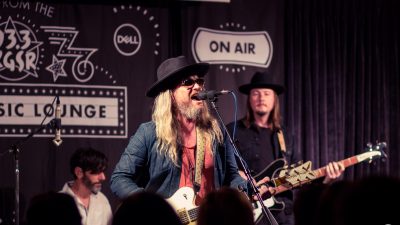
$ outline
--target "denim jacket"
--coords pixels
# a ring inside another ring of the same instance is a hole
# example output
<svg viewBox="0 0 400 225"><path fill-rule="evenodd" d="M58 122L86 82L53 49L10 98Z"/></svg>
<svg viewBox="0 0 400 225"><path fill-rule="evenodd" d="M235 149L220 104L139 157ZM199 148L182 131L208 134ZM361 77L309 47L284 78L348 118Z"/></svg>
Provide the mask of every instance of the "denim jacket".
<svg viewBox="0 0 400 225"><path fill-rule="evenodd" d="M124 198L135 192L144 190L154 192L166 198L170 197L179 189L179 185L181 173L181 167L176 165L164 154L160 154L157 148L157 142L154 122L148 122L140 125L136 133L130 139L129 143L116 166L111 176L110 182L112 192L120 198ZM213 143L214 167L214 178L215 188L218 189L222 186L229 186L235 188L241 187L246 188L248 183L240 177L234 155L232 145L225 139L224 144ZM178 165L181 165L181 153L178 158Z"/></svg>

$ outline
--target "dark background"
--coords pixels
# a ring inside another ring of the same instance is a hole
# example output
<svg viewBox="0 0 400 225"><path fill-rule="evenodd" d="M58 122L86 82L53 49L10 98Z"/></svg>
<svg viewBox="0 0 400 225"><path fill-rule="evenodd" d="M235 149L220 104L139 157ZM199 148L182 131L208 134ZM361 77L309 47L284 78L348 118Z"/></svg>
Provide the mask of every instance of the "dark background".
<svg viewBox="0 0 400 225"><path fill-rule="evenodd" d="M386 151L388 158L385 162L378 160L370 164L359 164L346 169L343 179L353 180L375 174L399 177L400 103L399 97L400 79L400 35L400 3L395 0L313 0L260 1L232 0L231 3L201 3L173 1L125 2L79 3L71 1L49 1L57 10L51 20L42 16L30 16L45 25L75 26L80 32L79 46L94 47L100 49L92 59L116 75L117 86L126 86L128 90L128 137L134 133L140 123L150 120L152 99L144 97L144 92L156 79L156 68L166 58L183 54L191 57L191 38L198 26L218 30L220 24L229 21L245 25L248 31L268 31L274 46L274 54L270 67L277 81L285 85L287 90L281 97L284 121L295 141L296 151L303 155L304 161L311 160L314 168L322 167L329 161L340 160L363 152L367 142L385 141L388 147ZM60 190L64 182L71 179L68 166L69 157L77 147L91 146L105 153L109 159L108 178L130 138L63 138L64 143L56 149L50 138L34 137L22 145L20 157L21 213L25 210L29 200L33 195L51 190ZM132 57L122 57L115 53L109 41L117 24L125 21L146 24L135 10L118 14L112 13L112 9L120 4L144 7L155 15L162 38L158 40L149 26L148 31L139 26L145 39L142 50ZM246 70L236 73L225 72L216 65L212 65L206 81L208 89L232 89L238 94L239 118L244 115L246 98L237 91L238 86L248 82L254 72L263 68L247 66ZM0 159L0 215L8 214L13 210L14 164L12 155L3 153ZM217 103L226 123L233 121L233 100L223 95ZM74 80L62 79L55 81L42 77L38 79L31 78L14 83L43 83L74 84ZM0 137L0 152L6 152L19 138ZM19 9L0 8L2 23L11 15L16 15ZM104 183L103 191L109 199L114 209L118 201L110 191L108 183ZM108 81L97 78L88 83L110 85ZM159 48L153 44L159 40ZM9 83L0 78L1 83ZM158 55L153 54L155 48Z"/></svg>

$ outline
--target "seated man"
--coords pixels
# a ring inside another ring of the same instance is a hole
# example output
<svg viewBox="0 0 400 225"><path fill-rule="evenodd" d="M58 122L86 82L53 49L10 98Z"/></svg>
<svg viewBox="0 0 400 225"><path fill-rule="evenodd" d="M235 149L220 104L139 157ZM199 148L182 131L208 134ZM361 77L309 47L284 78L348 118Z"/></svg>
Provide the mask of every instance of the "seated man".
<svg viewBox="0 0 400 225"><path fill-rule="evenodd" d="M103 193L100 192L102 184L101 183L106 179L104 172L106 170L108 161L106 157L103 153L93 149L89 148L87 149L78 149L72 156L70 162L70 169L73 176L74 180L66 183L61 191L62 193L66 193L70 195L74 198L82 218L82 225L107 225L111 224L112 213L110 205L108 200Z"/></svg>

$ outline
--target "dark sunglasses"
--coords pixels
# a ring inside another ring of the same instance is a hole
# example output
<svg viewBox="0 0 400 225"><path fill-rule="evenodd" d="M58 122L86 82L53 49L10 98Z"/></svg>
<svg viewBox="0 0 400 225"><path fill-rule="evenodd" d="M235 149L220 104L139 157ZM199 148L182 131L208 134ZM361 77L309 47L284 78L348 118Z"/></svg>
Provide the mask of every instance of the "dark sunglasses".
<svg viewBox="0 0 400 225"><path fill-rule="evenodd" d="M206 81L202 78L192 79L193 78L188 78L184 80L183 79L181 85L184 86L193 86L196 82L199 86L203 86L205 82Z"/></svg>

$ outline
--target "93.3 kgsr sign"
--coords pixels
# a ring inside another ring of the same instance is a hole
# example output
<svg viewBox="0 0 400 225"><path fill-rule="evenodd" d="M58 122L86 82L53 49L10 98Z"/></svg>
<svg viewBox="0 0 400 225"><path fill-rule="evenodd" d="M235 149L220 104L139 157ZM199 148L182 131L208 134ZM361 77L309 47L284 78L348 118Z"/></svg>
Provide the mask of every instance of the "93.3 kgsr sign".
<svg viewBox="0 0 400 225"><path fill-rule="evenodd" d="M43 43L38 41L33 31L26 25L17 21L13 21L10 16L7 21L0 24L0 77L4 78L4 79L13 81L20 80L30 75L36 77L38 77L36 70L39 59L39 47Z"/></svg>

